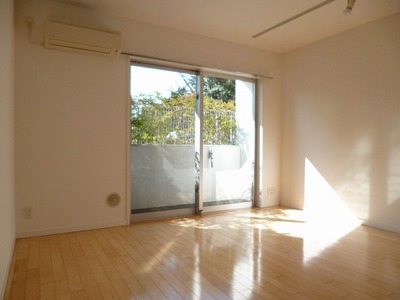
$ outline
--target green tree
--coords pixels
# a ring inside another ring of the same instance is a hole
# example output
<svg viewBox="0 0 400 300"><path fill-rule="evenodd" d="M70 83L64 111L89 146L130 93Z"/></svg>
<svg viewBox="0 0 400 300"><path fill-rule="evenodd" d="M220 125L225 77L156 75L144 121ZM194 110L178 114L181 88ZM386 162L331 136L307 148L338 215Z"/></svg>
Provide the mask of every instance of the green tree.
<svg viewBox="0 0 400 300"><path fill-rule="evenodd" d="M216 100L221 100L225 102L231 100L235 100L235 80L216 77L206 76L204 78L204 96ZM184 81L185 81L186 85L185 87L181 87L177 92L179 96L187 92L196 92L196 78L192 76L185 76L183 73L181 76Z"/></svg>
<svg viewBox="0 0 400 300"><path fill-rule="evenodd" d="M235 100L235 80L226 79L222 78L214 77L204 77L204 94L209 97L215 100L222 100L223 102L227 102L230 100Z"/></svg>
<svg viewBox="0 0 400 300"><path fill-rule="evenodd" d="M183 77L187 85L171 92L170 97L163 97L159 94L153 95L140 95L131 99L131 143L134 144L194 144L194 117L195 103L196 83L194 77ZM231 80L212 77L205 77L205 83L203 104L204 110L204 126L203 131L204 143L209 144L235 144L236 134L235 105L234 94L235 96L235 81Z"/></svg>
<svg viewBox="0 0 400 300"><path fill-rule="evenodd" d="M204 115L203 126L203 140L205 144L213 144L230 145L235 144L236 138L236 130L235 109L234 100L225 101L217 101L209 96L205 96L203 104Z"/></svg>
<svg viewBox="0 0 400 300"><path fill-rule="evenodd" d="M194 140L194 134L192 128L194 128L194 116L195 94L186 94L181 96L165 98L158 94L154 97L147 95L141 95L131 98L131 144L144 144L148 143L155 144L171 144L175 143L186 144L191 144Z"/></svg>

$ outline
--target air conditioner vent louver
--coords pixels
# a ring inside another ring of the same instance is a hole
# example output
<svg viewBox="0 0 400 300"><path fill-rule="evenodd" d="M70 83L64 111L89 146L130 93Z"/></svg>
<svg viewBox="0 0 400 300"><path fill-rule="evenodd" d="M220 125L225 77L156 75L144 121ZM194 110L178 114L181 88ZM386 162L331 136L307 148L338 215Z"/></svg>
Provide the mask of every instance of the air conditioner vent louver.
<svg viewBox="0 0 400 300"><path fill-rule="evenodd" d="M47 48L70 51L91 54L97 54L111 56L118 56L121 52L121 35L117 33L113 33L92 29L54 22L46 22L45 41L45 47Z"/></svg>

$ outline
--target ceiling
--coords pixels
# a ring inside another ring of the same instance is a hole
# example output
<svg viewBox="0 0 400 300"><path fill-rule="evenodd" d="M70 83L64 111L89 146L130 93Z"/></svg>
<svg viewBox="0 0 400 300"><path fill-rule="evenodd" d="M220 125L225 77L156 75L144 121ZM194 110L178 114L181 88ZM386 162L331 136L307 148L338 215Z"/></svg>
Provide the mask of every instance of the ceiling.
<svg viewBox="0 0 400 300"><path fill-rule="evenodd" d="M356 0L351 16L344 16L343 11L347 4L347 0L336 0L312 12L256 38L252 38L254 35L325 1L323 0L55 0L73 5L80 6L108 13L117 16L180 30L279 53L283 53L366 23L395 13L400 12L400 0Z"/></svg>

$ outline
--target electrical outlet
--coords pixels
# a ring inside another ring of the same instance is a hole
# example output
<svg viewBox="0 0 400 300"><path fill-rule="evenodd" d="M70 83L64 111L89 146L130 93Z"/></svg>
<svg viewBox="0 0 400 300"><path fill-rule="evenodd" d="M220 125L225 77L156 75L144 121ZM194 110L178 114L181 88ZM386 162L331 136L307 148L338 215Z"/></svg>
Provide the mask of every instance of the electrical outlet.
<svg viewBox="0 0 400 300"><path fill-rule="evenodd" d="M275 187L270 187L268 188L267 189L267 195L270 196L274 195L275 193Z"/></svg>
<svg viewBox="0 0 400 300"><path fill-rule="evenodd" d="M23 211L23 218L26 219L31 219L32 215L32 207L24 207L22 213Z"/></svg>

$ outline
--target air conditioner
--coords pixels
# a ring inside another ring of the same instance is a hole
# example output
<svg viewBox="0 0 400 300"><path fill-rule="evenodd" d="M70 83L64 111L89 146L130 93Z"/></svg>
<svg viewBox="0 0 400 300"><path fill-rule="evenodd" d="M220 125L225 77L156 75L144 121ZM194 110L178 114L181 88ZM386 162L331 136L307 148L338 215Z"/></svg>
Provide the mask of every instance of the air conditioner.
<svg viewBox="0 0 400 300"><path fill-rule="evenodd" d="M121 52L121 35L118 33L112 33L83 27L48 21L45 25L45 47L47 48L77 52L91 54L97 54L111 56L118 56Z"/></svg>

